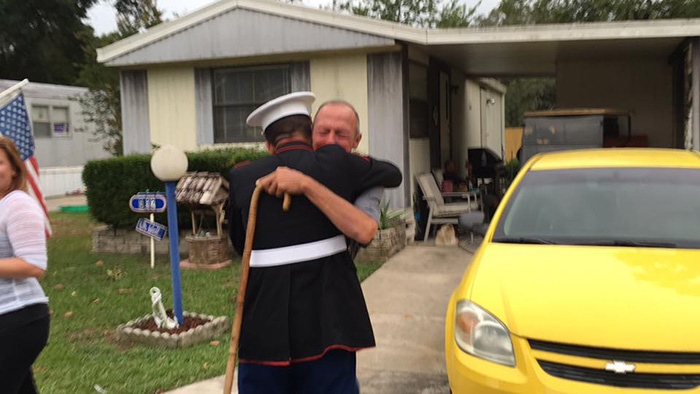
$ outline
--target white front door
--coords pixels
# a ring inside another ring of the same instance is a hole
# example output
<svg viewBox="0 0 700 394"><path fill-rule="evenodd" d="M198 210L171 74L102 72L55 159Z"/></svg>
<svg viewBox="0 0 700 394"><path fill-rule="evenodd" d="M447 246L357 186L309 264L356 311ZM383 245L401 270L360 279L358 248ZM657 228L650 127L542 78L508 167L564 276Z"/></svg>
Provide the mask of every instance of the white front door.
<svg viewBox="0 0 700 394"><path fill-rule="evenodd" d="M484 88L480 88L480 94L481 98L480 102L481 108L481 143L482 147L490 149L501 158L503 157L503 142L502 107L502 101L498 94Z"/></svg>

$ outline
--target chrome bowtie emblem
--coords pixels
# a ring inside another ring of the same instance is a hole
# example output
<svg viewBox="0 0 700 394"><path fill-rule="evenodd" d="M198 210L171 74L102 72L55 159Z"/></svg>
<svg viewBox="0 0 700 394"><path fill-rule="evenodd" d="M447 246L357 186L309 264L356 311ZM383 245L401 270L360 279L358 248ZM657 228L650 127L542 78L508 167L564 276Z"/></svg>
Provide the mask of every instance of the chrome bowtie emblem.
<svg viewBox="0 0 700 394"><path fill-rule="evenodd" d="M622 361L614 361L611 363L607 363L605 369L607 371L613 372L617 374L624 374L631 373L635 372L636 368L635 364L628 364Z"/></svg>

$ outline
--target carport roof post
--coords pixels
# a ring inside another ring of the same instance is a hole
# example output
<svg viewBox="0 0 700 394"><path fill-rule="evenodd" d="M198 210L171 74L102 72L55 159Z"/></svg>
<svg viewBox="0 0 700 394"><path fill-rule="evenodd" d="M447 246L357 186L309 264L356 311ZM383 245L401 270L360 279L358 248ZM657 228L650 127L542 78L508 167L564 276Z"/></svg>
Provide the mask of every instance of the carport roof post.
<svg viewBox="0 0 700 394"><path fill-rule="evenodd" d="M696 150L700 150L700 37L695 37L692 41L692 72L692 111L691 115L692 123L692 128L691 132L692 140L692 148Z"/></svg>

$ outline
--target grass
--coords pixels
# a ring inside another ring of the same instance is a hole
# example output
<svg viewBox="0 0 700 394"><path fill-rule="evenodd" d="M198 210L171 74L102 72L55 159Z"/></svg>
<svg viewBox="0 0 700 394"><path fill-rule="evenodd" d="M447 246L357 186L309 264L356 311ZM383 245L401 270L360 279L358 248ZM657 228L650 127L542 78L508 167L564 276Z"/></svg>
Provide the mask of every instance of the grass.
<svg viewBox="0 0 700 394"><path fill-rule="evenodd" d="M381 267L383 263L379 262L367 262L369 263L356 264L357 274L360 281L364 281L368 277L375 271Z"/></svg>
<svg viewBox="0 0 700 394"><path fill-rule="evenodd" d="M151 312L149 289L155 285L163 291L165 307L172 306L169 262L166 257L156 258L156 269L150 269L148 256L128 256L91 253L91 228L97 224L87 214L55 213L51 217L55 233L48 243L49 269L41 283L50 300L49 305L52 312L50 341L34 365L35 377L42 393L95 393L94 385L98 385L111 394L126 393L156 393L224 374L227 356L229 333L221 336L217 346L207 343L180 350L163 350L141 346L128 346L118 343L114 337L114 330L118 325ZM216 271L182 270L183 303L185 310L219 316L233 316L239 273L238 264ZM363 280L381 266L380 262L358 265L358 277Z"/></svg>

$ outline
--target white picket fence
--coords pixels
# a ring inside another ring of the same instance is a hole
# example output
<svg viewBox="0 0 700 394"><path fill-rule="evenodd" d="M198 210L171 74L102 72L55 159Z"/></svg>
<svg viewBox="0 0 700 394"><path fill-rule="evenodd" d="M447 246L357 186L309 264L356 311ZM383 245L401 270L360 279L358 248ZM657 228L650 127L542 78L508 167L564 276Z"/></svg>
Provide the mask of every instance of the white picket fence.
<svg viewBox="0 0 700 394"><path fill-rule="evenodd" d="M72 167L52 167L40 168L40 183L44 197L51 197L64 196L67 194L73 194L77 191L84 192L84 186L82 182L82 176L83 166L74 166Z"/></svg>

